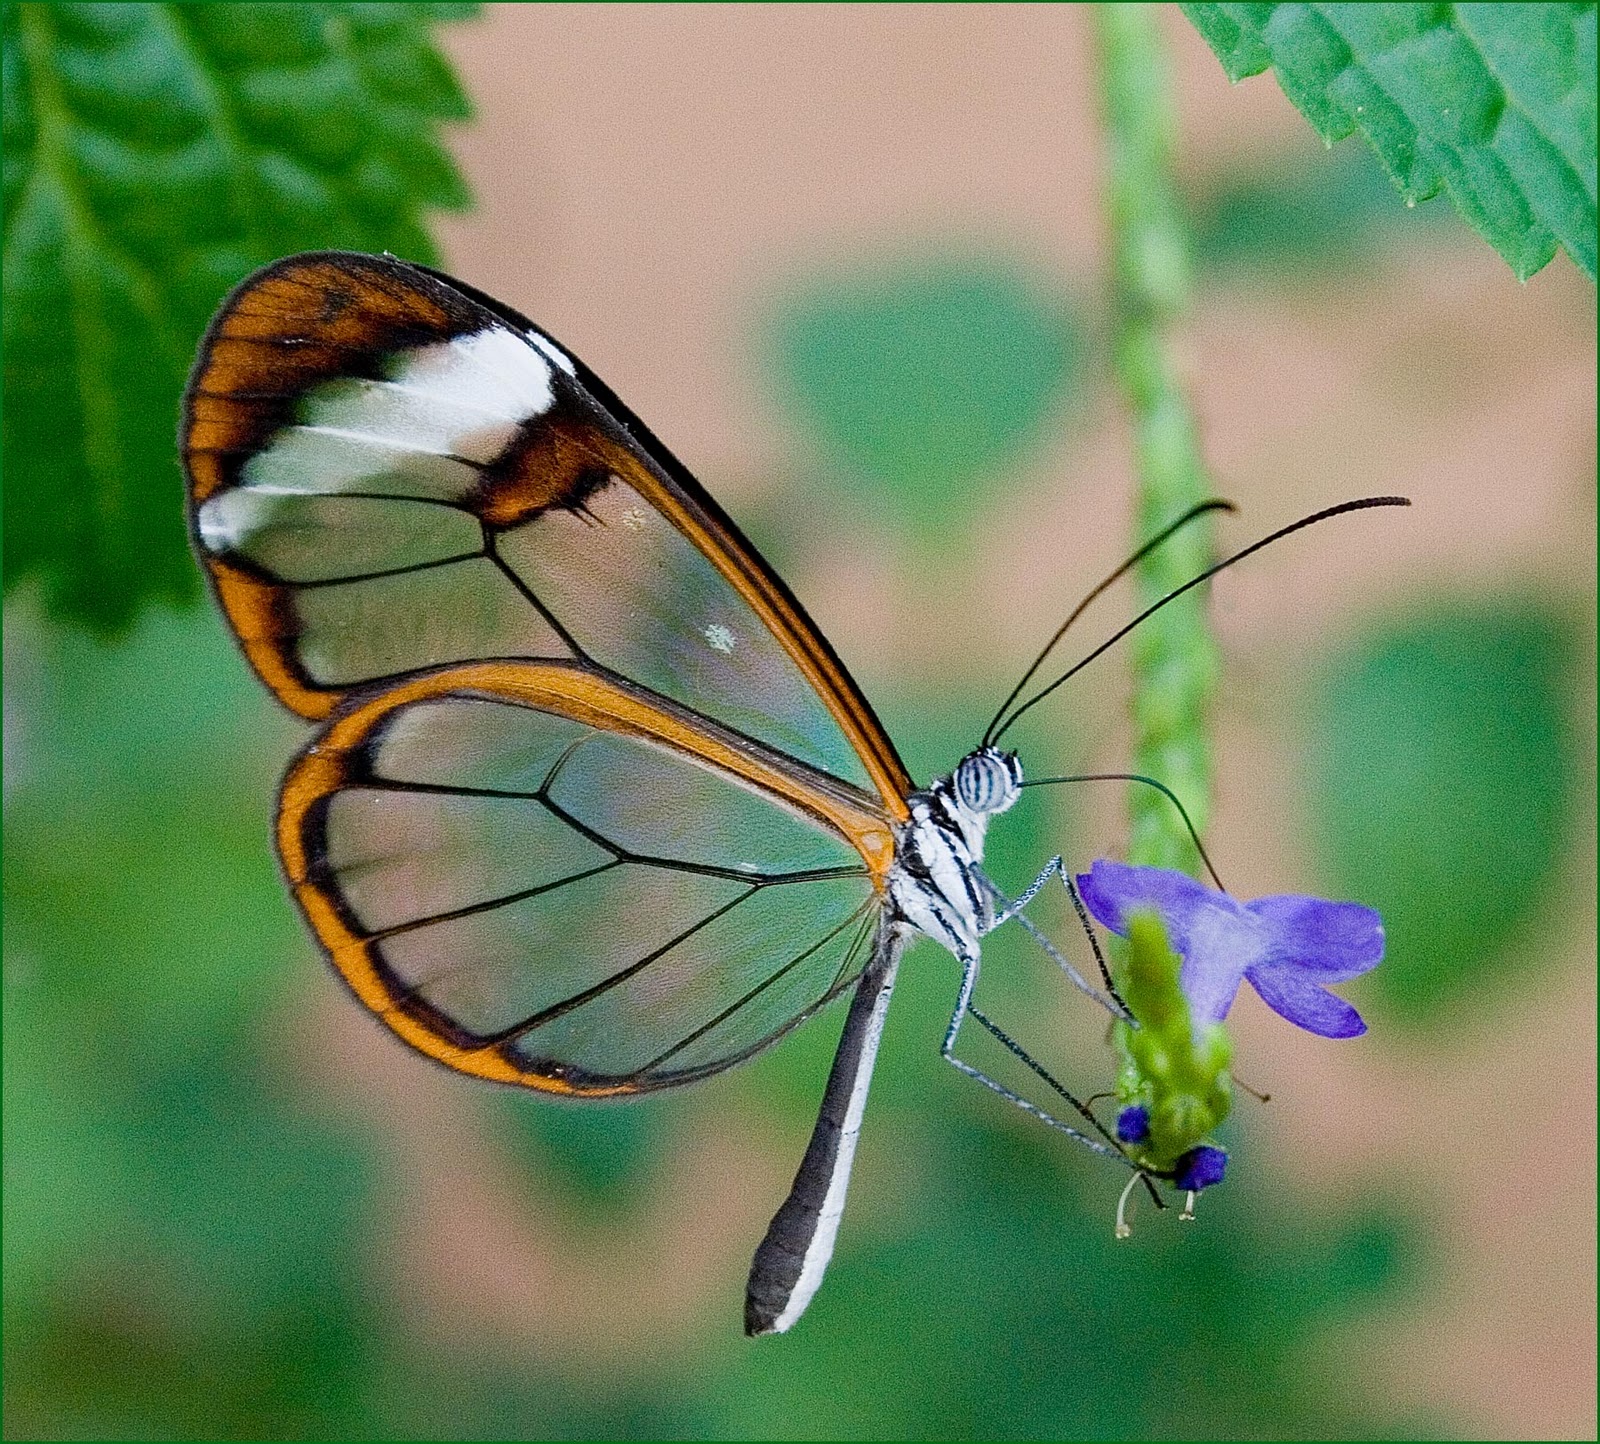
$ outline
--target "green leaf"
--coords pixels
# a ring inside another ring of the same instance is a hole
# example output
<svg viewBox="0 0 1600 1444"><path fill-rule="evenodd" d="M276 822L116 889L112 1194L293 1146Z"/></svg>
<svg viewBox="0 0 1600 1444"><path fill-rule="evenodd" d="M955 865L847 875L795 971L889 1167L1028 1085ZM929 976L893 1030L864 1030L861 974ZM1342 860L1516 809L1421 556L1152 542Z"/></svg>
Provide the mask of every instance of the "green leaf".
<svg viewBox="0 0 1600 1444"><path fill-rule="evenodd" d="M180 390L199 334L225 292L253 267L299 249L342 247L433 259L422 216L428 208L464 208L467 194L437 134L439 121L465 118L468 105L430 38L430 26L461 7L324 4L66 5L18 4L4 11L4 455L6 494L5 587L37 575L55 614L102 629L121 627L149 600L179 601L197 593L197 574L187 551L174 439Z"/></svg>
<svg viewBox="0 0 1600 1444"><path fill-rule="evenodd" d="M980 504L988 486L1036 445L1080 368L1084 334L1071 306L1047 281L999 257L918 257L812 279L782 302L771 327L772 366L782 395L814 437L823 464L846 488L873 487L878 502L901 509L900 522L926 536L947 536L953 511L969 513Z"/></svg>
<svg viewBox="0 0 1600 1444"><path fill-rule="evenodd" d="M1596 8L1593 3L1361 4L1184 4L1180 5L1235 81L1273 67L1285 93L1329 145L1358 129L1366 136L1409 205L1447 189L1461 214L1506 260L1520 280L1538 271L1561 244L1592 280L1596 275Z"/></svg>
<svg viewBox="0 0 1600 1444"><path fill-rule="evenodd" d="M1385 919L1388 955L1368 983L1402 1014L1421 1021L1467 998L1484 999L1498 977L1540 955L1536 933L1548 883L1568 848L1578 751L1565 689L1573 652L1568 629L1543 606L1462 599L1359 640L1329 666L1317 698L1310 755L1313 830L1335 893L1377 907Z"/></svg>

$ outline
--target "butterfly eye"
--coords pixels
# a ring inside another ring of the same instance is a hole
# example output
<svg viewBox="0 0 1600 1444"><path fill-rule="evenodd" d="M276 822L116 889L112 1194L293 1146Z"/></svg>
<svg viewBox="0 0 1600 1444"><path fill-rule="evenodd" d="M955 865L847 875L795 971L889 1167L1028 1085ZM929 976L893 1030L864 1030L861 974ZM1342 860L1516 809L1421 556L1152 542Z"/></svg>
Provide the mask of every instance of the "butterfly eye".
<svg viewBox="0 0 1600 1444"><path fill-rule="evenodd" d="M1014 802L1020 780L1020 769L1013 754L1005 757L991 748L968 755L958 767L953 780L958 800L965 809L972 813L989 814L1004 811Z"/></svg>

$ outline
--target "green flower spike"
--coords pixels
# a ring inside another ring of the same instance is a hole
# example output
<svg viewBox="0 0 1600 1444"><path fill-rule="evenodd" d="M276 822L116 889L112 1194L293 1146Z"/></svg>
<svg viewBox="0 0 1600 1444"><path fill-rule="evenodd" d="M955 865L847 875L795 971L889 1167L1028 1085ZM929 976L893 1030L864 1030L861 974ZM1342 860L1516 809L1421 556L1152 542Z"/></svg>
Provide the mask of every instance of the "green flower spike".
<svg viewBox="0 0 1600 1444"><path fill-rule="evenodd" d="M1128 918L1128 944L1118 983L1138 1026L1118 1021L1116 1043L1121 1062L1116 1093L1125 1107L1143 1107L1148 1131L1137 1157L1157 1173L1176 1174L1181 1158L1207 1139L1232 1110L1231 1041L1223 1024L1195 1023L1180 984L1180 959L1171 947L1162 921L1154 912L1139 912Z"/></svg>

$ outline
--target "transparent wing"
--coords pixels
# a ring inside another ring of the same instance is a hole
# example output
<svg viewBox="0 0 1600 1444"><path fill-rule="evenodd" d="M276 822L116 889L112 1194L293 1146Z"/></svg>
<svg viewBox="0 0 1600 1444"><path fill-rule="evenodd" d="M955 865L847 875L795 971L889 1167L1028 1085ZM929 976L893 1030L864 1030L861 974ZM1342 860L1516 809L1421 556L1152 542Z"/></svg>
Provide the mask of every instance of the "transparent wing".
<svg viewBox="0 0 1600 1444"><path fill-rule="evenodd" d="M321 253L289 258L248 279L224 305L203 343L187 397L182 439L195 545L252 663L288 706L311 718L327 717L347 694L437 666L484 658L568 660L623 677L855 787L901 818L910 783L888 739L841 665L786 589L701 488L600 381L524 319L455 281L387 257Z"/></svg>
<svg viewBox="0 0 1600 1444"><path fill-rule="evenodd" d="M858 809L849 789L786 781L779 755L636 690L596 681L577 664L503 664L439 670L361 702L337 716L286 777L280 820L280 850L298 897L347 982L401 1036L446 1063L490 1078L587 1095L638 1091L703 1077L763 1047L849 984L869 958L889 841L883 816Z"/></svg>

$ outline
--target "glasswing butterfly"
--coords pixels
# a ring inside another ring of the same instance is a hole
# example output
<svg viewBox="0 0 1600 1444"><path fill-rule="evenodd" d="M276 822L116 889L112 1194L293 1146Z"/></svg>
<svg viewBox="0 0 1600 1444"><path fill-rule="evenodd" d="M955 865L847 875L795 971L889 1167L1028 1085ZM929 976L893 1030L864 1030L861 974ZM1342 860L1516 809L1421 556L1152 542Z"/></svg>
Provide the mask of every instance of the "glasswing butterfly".
<svg viewBox="0 0 1600 1444"><path fill-rule="evenodd" d="M1123 1154L1085 1108L1097 1140L1053 1118L953 1056L957 1029L971 1015L1047 1077L970 1004L983 934L1020 912L1060 863L1012 903L980 871L987 820L1014 804L1024 777L998 736L1066 675L1005 714L1051 648L1046 648L972 754L924 790L916 788L861 692L792 594L694 478L583 364L519 314L462 282L389 256L328 252L290 256L250 276L225 300L202 341L184 402L181 436L192 538L216 597L255 671L289 709L321 725L281 784L276 843L287 880L314 933L357 998L407 1043L443 1064L486 1079L584 1099L632 1095L701 1079L753 1055L846 991L854 994L813 1135L791 1191L754 1258L745 1307L749 1334L785 1331L814 1295L832 1251L882 1025L904 945L920 932L942 942L964 966L943 1054L964 1071L1102 1153ZM1111 578L1201 510L1176 520ZM1082 987L1095 991L1021 918Z"/></svg>

